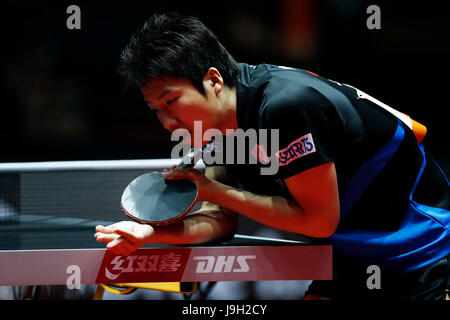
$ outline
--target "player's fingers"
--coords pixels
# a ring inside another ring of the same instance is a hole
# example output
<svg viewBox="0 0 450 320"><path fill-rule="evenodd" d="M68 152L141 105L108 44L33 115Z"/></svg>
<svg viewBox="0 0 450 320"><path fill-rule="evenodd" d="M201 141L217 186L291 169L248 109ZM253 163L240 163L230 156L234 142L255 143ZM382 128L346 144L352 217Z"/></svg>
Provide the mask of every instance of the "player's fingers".
<svg viewBox="0 0 450 320"><path fill-rule="evenodd" d="M130 230L130 232L133 228L133 223L135 222L129 221L122 221L107 226L97 225L96 228L96 232L98 232L106 234L111 234L115 233L116 230Z"/></svg>
<svg viewBox="0 0 450 320"><path fill-rule="evenodd" d="M105 231L105 227L101 225L97 225L95 228L95 231L98 232L104 233Z"/></svg>
<svg viewBox="0 0 450 320"><path fill-rule="evenodd" d="M127 240L121 237L119 237L108 243L106 247L108 250L112 250L114 254L119 255L123 255L122 249L123 247L123 243Z"/></svg>
<svg viewBox="0 0 450 320"><path fill-rule="evenodd" d="M113 232L118 235L130 241L134 242L137 239L135 238L139 238L139 233L138 235L135 229L125 228L122 226L118 226L113 228Z"/></svg>
<svg viewBox="0 0 450 320"><path fill-rule="evenodd" d="M114 248L115 247L120 244L120 243L124 241L124 239L120 237L118 237L116 238L107 244L107 248L110 249Z"/></svg>
<svg viewBox="0 0 450 320"><path fill-rule="evenodd" d="M188 169L172 169L169 171L163 171L164 177L168 180L177 180L186 179L192 181L194 181L200 174L201 176L201 172L195 169L190 168Z"/></svg>
<svg viewBox="0 0 450 320"><path fill-rule="evenodd" d="M100 242L103 242L107 244L112 241L119 237L119 235L115 234L107 234L99 232L97 232L94 236L95 239Z"/></svg>
<svg viewBox="0 0 450 320"><path fill-rule="evenodd" d="M169 169L163 169L163 175L165 176L172 171L176 169L176 165L174 165Z"/></svg>
<svg viewBox="0 0 450 320"><path fill-rule="evenodd" d="M114 231L117 234L127 239L131 243L136 246L140 246L145 243L146 239L153 234L154 230L150 225L145 224L141 224L134 222L130 222L132 225L125 228L115 228Z"/></svg>
<svg viewBox="0 0 450 320"><path fill-rule="evenodd" d="M95 232L99 232L107 234L113 233L113 228L114 228L116 224L111 224L113 225L105 226L101 225L97 225L95 230L97 231Z"/></svg>

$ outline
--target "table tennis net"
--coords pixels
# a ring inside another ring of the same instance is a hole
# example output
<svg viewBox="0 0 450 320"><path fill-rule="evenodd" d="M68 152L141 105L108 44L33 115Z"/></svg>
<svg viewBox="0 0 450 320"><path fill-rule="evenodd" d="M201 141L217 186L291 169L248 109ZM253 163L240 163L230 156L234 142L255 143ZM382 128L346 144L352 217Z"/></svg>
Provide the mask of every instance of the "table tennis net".
<svg viewBox="0 0 450 320"><path fill-rule="evenodd" d="M147 172L160 170L171 167L174 161L170 159L163 159L159 160L146 160L137 162L133 160L119 161L101 161L13 164L0 164L0 224L13 224L19 222L31 222L49 218L55 223L73 225L89 223L93 225L102 223L115 222L128 219L121 210L120 201L123 190L136 177Z"/></svg>

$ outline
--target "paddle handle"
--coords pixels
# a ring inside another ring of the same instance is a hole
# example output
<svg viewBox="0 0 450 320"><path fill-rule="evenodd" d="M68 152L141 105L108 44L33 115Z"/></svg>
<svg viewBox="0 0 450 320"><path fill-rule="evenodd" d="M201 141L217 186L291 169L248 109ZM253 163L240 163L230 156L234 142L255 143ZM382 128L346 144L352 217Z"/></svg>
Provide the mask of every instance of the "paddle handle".
<svg viewBox="0 0 450 320"><path fill-rule="evenodd" d="M207 152L211 152L216 149L216 147L213 141L215 140L213 140L201 148L191 148L191 150L183 157L181 161L176 167L176 169L182 169L193 168L198 160L199 160L198 154L201 153Z"/></svg>
<svg viewBox="0 0 450 320"><path fill-rule="evenodd" d="M201 157L198 157L199 153L208 153L212 152L217 149L217 147L214 143L214 139L208 143L201 148L191 148L191 150L183 157L181 161L177 166L176 168L179 169L193 168L194 167L196 163Z"/></svg>
<svg viewBox="0 0 450 320"><path fill-rule="evenodd" d="M176 169L182 169L193 168L198 160L198 159L197 155L202 152L202 149L198 148L192 148L182 159L180 163L177 165Z"/></svg>

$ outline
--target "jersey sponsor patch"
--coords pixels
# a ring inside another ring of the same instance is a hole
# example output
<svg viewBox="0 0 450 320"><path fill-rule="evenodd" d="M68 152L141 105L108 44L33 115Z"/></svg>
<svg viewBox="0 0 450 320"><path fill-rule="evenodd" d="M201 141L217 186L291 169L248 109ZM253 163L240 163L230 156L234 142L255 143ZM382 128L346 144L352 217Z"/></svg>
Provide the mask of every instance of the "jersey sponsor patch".
<svg viewBox="0 0 450 320"><path fill-rule="evenodd" d="M288 164L296 159L300 158L312 153L316 152L316 150L313 139L311 133L309 133L297 139L291 143L285 148L277 152L276 155L279 159L279 166L283 166Z"/></svg>

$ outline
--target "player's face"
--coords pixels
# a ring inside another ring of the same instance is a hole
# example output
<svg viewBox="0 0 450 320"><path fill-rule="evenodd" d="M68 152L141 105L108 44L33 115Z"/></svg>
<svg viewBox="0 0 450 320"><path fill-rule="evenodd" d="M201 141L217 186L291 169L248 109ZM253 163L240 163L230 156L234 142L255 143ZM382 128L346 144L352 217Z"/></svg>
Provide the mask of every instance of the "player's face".
<svg viewBox="0 0 450 320"><path fill-rule="evenodd" d="M194 121L201 121L202 133L206 130L212 128L217 128L220 117L220 104L213 90L210 89L205 80L205 86L206 96L201 94L188 80L182 79L165 79L163 80L154 80L150 82L145 86L141 88L144 98L150 109L154 111L164 128L172 132L177 129L184 129L189 131L192 139L194 139ZM196 130L195 133L201 133Z"/></svg>

